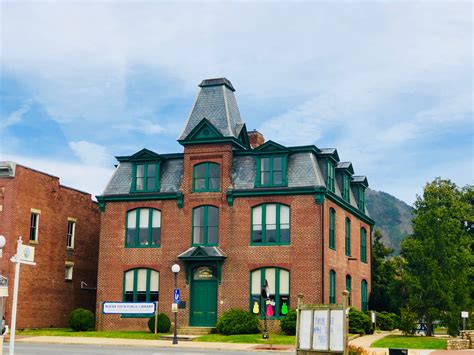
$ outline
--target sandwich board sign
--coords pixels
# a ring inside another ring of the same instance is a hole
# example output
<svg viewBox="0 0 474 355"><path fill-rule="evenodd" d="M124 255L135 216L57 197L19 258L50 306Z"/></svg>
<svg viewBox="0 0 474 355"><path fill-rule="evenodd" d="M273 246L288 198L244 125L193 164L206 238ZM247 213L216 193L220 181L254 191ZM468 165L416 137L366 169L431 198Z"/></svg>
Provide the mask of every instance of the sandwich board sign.
<svg viewBox="0 0 474 355"><path fill-rule="evenodd" d="M303 355L327 353L345 353L347 341L347 315L344 310L344 306L339 304L323 305L309 305L301 304L299 295L297 314L297 330L296 345L297 355Z"/></svg>

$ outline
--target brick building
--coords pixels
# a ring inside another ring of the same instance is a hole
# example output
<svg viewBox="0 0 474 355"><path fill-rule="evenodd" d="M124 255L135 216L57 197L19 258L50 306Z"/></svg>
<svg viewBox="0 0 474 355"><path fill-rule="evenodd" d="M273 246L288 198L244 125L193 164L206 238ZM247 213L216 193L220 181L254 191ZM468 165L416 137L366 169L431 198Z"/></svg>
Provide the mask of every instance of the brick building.
<svg viewBox="0 0 474 355"><path fill-rule="evenodd" d="M232 85L226 78L203 80L198 95L178 142L184 147L184 153L160 154L144 149L132 155L117 157L119 164L108 185L98 200L102 212L97 301L159 301L161 310L170 315L173 292L172 264L180 263L182 272L177 276L182 299L187 302L186 309L179 311L179 324L193 326L213 326L219 314L233 307L259 312L265 307L270 318L277 319L296 306L298 292L304 294L305 303L342 303L342 290L351 289L351 302L355 306L366 310L370 283L370 238L373 222L365 210L364 192L368 185L366 177L356 176L351 163L341 162L336 149L321 149L313 145L288 147L264 139L258 131L247 132L245 124L241 120ZM100 329L133 329L146 327L146 320L128 315L105 315L98 323ZM267 281L272 304L265 306L260 298L261 287Z"/></svg>
<svg viewBox="0 0 474 355"><path fill-rule="evenodd" d="M16 252L18 236L22 236L23 243L35 247L35 266L21 265L17 317L17 328L48 327L67 327L69 314L74 308L82 307L95 311L100 215L97 203L93 202L89 194L61 185L58 178L11 162L0 162L0 234L5 236L7 243L3 251L3 256L0 260L0 274L9 278L9 295L6 299L6 323L10 325L11 305L13 296L14 264L9 260Z"/></svg>

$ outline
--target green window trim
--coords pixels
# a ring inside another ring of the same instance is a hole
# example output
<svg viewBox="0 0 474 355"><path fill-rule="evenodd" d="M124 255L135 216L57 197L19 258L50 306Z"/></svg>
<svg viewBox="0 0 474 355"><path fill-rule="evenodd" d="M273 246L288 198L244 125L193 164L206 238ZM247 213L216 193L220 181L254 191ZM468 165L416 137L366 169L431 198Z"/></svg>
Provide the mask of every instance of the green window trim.
<svg viewBox="0 0 474 355"><path fill-rule="evenodd" d="M291 209L288 205L277 203L264 203L251 208L251 222L250 245L258 246L267 245L290 245L291 241L290 235L291 223ZM275 206L275 218L274 230L268 227L274 224L268 223L267 213L270 208L273 208ZM274 241L269 241L270 237L270 230L275 231ZM259 216L261 224L257 224L254 216L254 212ZM262 241L255 241L254 237L260 235ZM287 210L287 216L284 216L284 220L282 222L282 211L284 214ZM260 225L260 230L255 227ZM281 228L285 226L289 228ZM260 209L262 213L259 213Z"/></svg>
<svg viewBox="0 0 474 355"><path fill-rule="evenodd" d="M211 162L205 162L194 165L193 170L193 192L216 192L220 191L220 164ZM204 174L201 176L199 175L200 171L199 172L200 168L204 168ZM214 188L213 185L218 185Z"/></svg>
<svg viewBox="0 0 474 355"><path fill-rule="evenodd" d="M154 302L158 301L159 297L159 272L156 270L148 268L135 268L127 270L123 273L123 298L122 296L123 302ZM140 270L145 270L146 283L146 287L144 291L138 291L138 278ZM126 282L127 274L133 275L133 281L132 290L128 292ZM148 318L152 315L123 314L122 317L125 318ZM154 276L157 278L157 286L156 290L151 290L151 277ZM145 299L139 299L139 293L141 292L141 297L145 296Z"/></svg>
<svg viewBox="0 0 474 355"><path fill-rule="evenodd" d="M249 307L251 312L255 314L253 310L254 303L258 301L259 307L259 316L262 320L264 317L263 309L266 311L266 306L265 301L261 295L261 289L265 284L266 275L266 271L270 269L275 269L275 290L274 294L270 293L270 299L274 298L273 299L274 304L274 316L267 316L267 319L278 319L283 316L282 311L284 305L282 303L282 299L286 301L286 308L289 312L290 306L290 298L291 276L290 270L282 268L276 267L262 267L250 271L250 303ZM280 286L281 281L280 279L280 275L281 269L288 273L288 292L280 292ZM252 292L252 274L260 269L260 286L257 292Z"/></svg>
<svg viewBox="0 0 474 355"><path fill-rule="evenodd" d="M346 275L346 290L349 292L348 297L348 302L350 306L352 304L351 299L352 301L352 279L350 275Z"/></svg>
<svg viewBox="0 0 474 355"><path fill-rule="evenodd" d="M361 262L367 263L367 233L365 229L365 228L362 227L360 230L360 258Z"/></svg>
<svg viewBox="0 0 474 355"><path fill-rule="evenodd" d="M335 250L336 250L336 233L335 229L336 223L335 225L336 214L335 210L332 208L330 208L329 213L329 248Z"/></svg>
<svg viewBox="0 0 474 355"><path fill-rule="evenodd" d="M345 255L347 256L351 256L351 222L349 218L346 218L345 221Z"/></svg>
<svg viewBox="0 0 474 355"><path fill-rule="evenodd" d="M125 221L126 226L125 229L125 248L157 248L161 246L161 211L153 208L138 208L127 211ZM146 243L140 243L140 229L145 229L145 226L140 227L142 215L142 211L148 211L147 221L146 228ZM134 226L130 227L131 221ZM135 217L132 217L134 213Z"/></svg>
<svg viewBox="0 0 474 355"><path fill-rule="evenodd" d="M288 185L287 172L287 155L267 155L265 156L258 156L256 160L256 176L255 187L279 187ZM262 176L266 177L265 174L268 174L268 181L262 181ZM269 166L264 166L266 161ZM279 164L277 162L280 158L281 160Z"/></svg>
<svg viewBox="0 0 474 355"><path fill-rule="evenodd" d="M342 196L344 200L350 203L350 178L348 174L344 173L343 172L342 179L343 187Z"/></svg>
<svg viewBox="0 0 474 355"><path fill-rule="evenodd" d="M361 283L361 310L364 312L368 311L368 287L367 282L366 280L362 280Z"/></svg>
<svg viewBox="0 0 474 355"><path fill-rule="evenodd" d="M359 186L358 189L358 208L362 211L364 212L365 210L365 189L363 186Z"/></svg>
<svg viewBox="0 0 474 355"><path fill-rule="evenodd" d="M160 187L160 162L134 162L132 168L132 177L131 192L148 192L159 191ZM141 184L138 183L140 180ZM139 187L142 186L142 188Z"/></svg>
<svg viewBox="0 0 474 355"><path fill-rule="evenodd" d="M330 275L330 284L329 299L329 303L331 304L335 304L336 302L336 273L334 270L330 270L329 277Z"/></svg>
<svg viewBox="0 0 474 355"><path fill-rule="evenodd" d="M326 161L326 187L329 191L334 192L335 190L335 168L334 164L331 160L327 158Z"/></svg>
<svg viewBox="0 0 474 355"><path fill-rule="evenodd" d="M218 246L219 234L219 210L216 206L208 205L196 206L198 207L193 208L192 221L192 246ZM196 228L202 228L202 243L194 241L197 236ZM213 236L209 232L210 228L212 230L216 229L216 242L214 243L209 241L210 237ZM217 224L211 224L210 215L209 211L216 214ZM199 224L195 215L202 212L203 216L203 225Z"/></svg>

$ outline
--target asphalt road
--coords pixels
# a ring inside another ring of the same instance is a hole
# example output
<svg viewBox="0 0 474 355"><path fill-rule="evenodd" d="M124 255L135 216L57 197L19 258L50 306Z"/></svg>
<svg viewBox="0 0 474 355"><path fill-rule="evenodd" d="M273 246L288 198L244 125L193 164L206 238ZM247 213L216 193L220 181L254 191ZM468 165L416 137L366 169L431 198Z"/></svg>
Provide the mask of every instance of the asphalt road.
<svg viewBox="0 0 474 355"><path fill-rule="evenodd" d="M132 347L114 347L110 346L82 345L43 344L23 344L17 343L15 346L15 355L57 355L61 354L68 355L80 355L84 354L99 355L109 354L118 355L167 355L171 354L188 355L208 354L211 355L215 354L234 355L247 355L252 353L269 354L286 355L293 354L290 352L266 352L258 351L252 352L246 351L194 349L189 349L177 348L173 349L169 348L154 348ZM4 345L3 350L4 355L8 355L8 346Z"/></svg>

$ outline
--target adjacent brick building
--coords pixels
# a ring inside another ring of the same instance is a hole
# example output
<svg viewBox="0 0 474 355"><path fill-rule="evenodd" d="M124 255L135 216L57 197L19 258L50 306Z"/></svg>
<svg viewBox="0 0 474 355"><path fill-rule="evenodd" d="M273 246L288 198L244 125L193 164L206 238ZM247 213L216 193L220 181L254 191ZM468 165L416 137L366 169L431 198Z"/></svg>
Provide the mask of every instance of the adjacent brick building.
<svg viewBox="0 0 474 355"><path fill-rule="evenodd" d="M3 255L0 259L0 274L9 278L9 295L6 299L6 323L10 325L11 305L13 294L14 264L9 260L16 252L18 236L22 236L23 244L35 246L35 258L36 266L21 265L17 318L17 328L48 327L66 327L69 314L75 308L82 307L95 311L100 216L97 204L91 200L91 195L62 185L57 177L11 162L0 162L0 234L5 236L7 243L3 250Z"/></svg>
<svg viewBox="0 0 474 355"><path fill-rule="evenodd" d="M171 267L175 262L181 265L177 283L187 307L179 312L179 324L193 326L213 326L219 314L232 307L242 308L261 314L264 306L270 318L277 319L296 306L298 293L303 293L307 303L342 303L342 290L351 289L351 302L355 306L366 310L370 284L370 239L373 222L365 209L364 192L368 185L366 177L356 176L351 163L341 162L336 149L322 149L313 145L286 147L272 141L265 142L263 135L256 131L248 132L241 119L232 84L225 78L204 80L200 85L200 91L178 142L184 147L184 153L160 154L144 149L130 156L117 156L119 164L103 194L97 198L102 212L97 301L155 301L159 298L160 310L170 315L174 284ZM130 315L103 315L97 324L100 329L134 329L146 327L146 320ZM271 302L265 305L259 294L264 283L268 284Z"/></svg>

